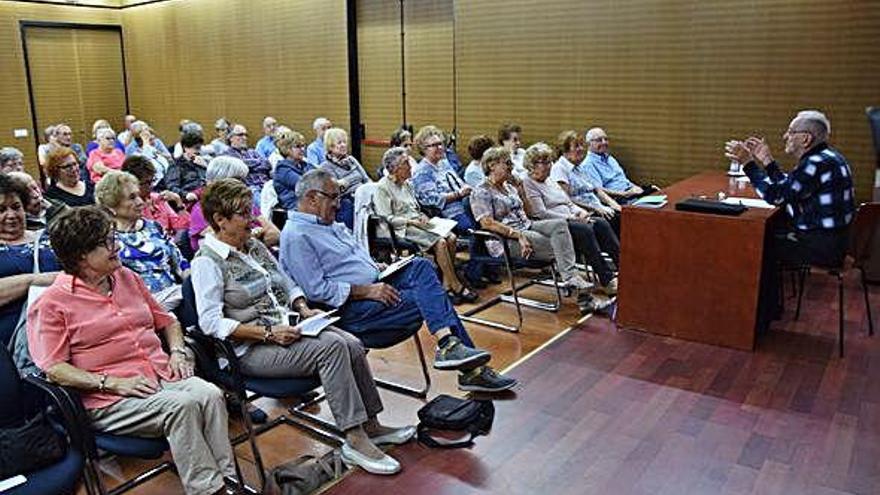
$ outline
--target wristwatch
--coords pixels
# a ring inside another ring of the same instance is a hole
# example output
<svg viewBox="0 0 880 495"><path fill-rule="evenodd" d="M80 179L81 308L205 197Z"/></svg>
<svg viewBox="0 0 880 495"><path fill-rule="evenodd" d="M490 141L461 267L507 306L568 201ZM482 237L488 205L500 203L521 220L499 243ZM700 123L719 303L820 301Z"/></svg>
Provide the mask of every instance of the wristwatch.
<svg viewBox="0 0 880 495"><path fill-rule="evenodd" d="M271 325L268 324L264 326L264 335L263 342L270 342L273 338L274 336Z"/></svg>
<svg viewBox="0 0 880 495"><path fill-rule="evenodd" d="M106 387L106 382L108 377L106 373L102 373L99 375L100 377L98 389L99 392L104 392Z"/></svg>

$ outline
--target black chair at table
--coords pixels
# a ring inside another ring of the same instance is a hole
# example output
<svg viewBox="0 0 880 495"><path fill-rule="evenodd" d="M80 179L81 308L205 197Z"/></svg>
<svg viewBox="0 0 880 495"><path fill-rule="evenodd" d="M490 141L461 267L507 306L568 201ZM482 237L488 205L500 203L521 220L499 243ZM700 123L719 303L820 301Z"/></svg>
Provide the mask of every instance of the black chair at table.
<svg viewBox="0 0 880 495"><path fill-rule="evenodd" d="M851 267L859 270L868 323L868 335L873 336L874 332L870 301L864 267L873 256L880 256L880 253L875 253L871 249L875 237L880 231L880 203L864 203L859 206L850 228L850 239L846 256L852 259ZM828 274L837 278L838 284L839 327L838 335L839 357L844 356L844 276L847 271L846 258L840 265L832 266L816 266L816 268L827 270ZM797 301L795 320L799 319L805 282L811 271L812 265L805 264L793 269L798 276Z"/></svg>
<svg viewBox="0 0 880 495"><path fill-rule="evenodd" d="M198 376L216 385L231 395L240 407L240 413L246 432L231 440L233 446L248 440L252 451L263 491L266 485L266 472L256 440L257 436L282 424L297 427L332 445L342 445L342 434L334 424L305 410L324 399L324 394L317 395L313 392L322 386L317 376L298 378L266 378L247 376L241 372L239 362L231 343L202 333L198 324L198 314L195 301L195 295L191 279L187 277L182 286L183 300L177 311L178 320L185 329L188 343L195 353L197 372ZM289 411L300 421L282 414L260 427L254 427L247 409L247 402L263 397L278 399L304 399L298 405L290 407ZM225 359L228 364L222 369L219 364L219 359Z"/></svg>
<svg viewBox="0 0 880 495"><path fill-rule="evenodd" d="M21 405L22 419L29 420L40 413L46 414L52 426L63 440L66 447L66 452L63 457L51 465L23 474L27 479L24 483L3 491L4 495L49 495L73 493L83 474L85 456L82 447L81 433L83 428L77 420L62 389L37 377L21 378L5 346L0 345L0 398L14 402L5 406ZM86 479L87 491L93 492Z"/></svg>
<svg viewBox="0 0 880 495"><path fill-rule="evenodd" d="M494 240L500 242L503 248L502 257L494 257L487 254L474 256L471 258L490 266L503 267L507 273L509 288L501 292L496 296L461 314L460 318L464 321L475 323L510 332L520 332L522 325L522 306L550 312L557 312L562 304L562 289L559 284L559 277L553 260L545 261L512 256L508 243L509 240L489 231L481 230L475 230L471 232L475 242L484 244L488 240ZM516 310L517 321L515 325L511 325L473 316L493 306L502 302L513 304ZM534 285L550 285L554 288L555 299L552 303L523 297L519 295L520 291ZM523 269L549 271L553 280L547 284L543 278L531 278L526 282L517 284L514 272ZM478 252L489 252L483 249Z"/></svg>

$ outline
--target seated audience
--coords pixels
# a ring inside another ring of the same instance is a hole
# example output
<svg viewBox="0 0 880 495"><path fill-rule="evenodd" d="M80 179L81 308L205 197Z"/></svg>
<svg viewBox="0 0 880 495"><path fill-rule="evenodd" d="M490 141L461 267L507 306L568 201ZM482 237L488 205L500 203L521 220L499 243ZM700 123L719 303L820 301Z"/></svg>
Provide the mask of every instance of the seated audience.
<svg viewBox="0 0 880 495"><path fill-rule="evenodd" d="M338 308L339 327L355 335L359 335L396 328L408 328L426 321L428 329L438 341L434 364L436 369L458 369L462 371L458 379L460 390L496 392L512 388L517 381L500 375L484 365L490 358L489 352L475 348L437 277L434 266L426 259L417 257L382 282L378 280L381 268L355 239L350 230L340 223L334 223L342 191L331 174L323 169L308 171L297 185L298 211L291 211L282 233L281 266L301 288L309 301Z"/></svg>
<svg viewBox="0 0 880 495"><path fill-rule="evenodd" d="M145 219L155 221L159 226L164 234L179 244L185 242L190 224L190 216L184 208L184 202L178 195L171 191L154 192L150 186L155 182L154 177L155 171L152 163L142 155L134 155L126 158L121 170L134 176L139 181L139 194L143 203L142 214Z"/></svg>
<svg viewBox="0 0 880 495"><path fill-rule="evenodd" d="M620 164L608 151L609 142L608 137L603 129L597 127L588 130L585 137L589 147L583 166L586 173L591 178L592 182L600 187L609 195L625 202L644 194L643 189L629 180Z"/></svg>
<svg viewBox="0 0 880 495"><path fill-rule="evenodd" d="M522 129L519 124L512 122L506 122L499 127L497 136L498 144L506 149L510 154L511 160L513 164L513 176L517 179L521 180L527 176L527 172L523 165L524 155L525 152L521 145L521 137Z"/></svg>
<svg viewBox="0 0 880 495"><path fill-rule="evenodd" d="M835 266L843 262L849 239L849 226L855 215L856 208L851 166L841 153L829 145L830 123L824 114L816 110L800 111L793 119L783 135L784 151L797 161L787 174L772 155L766 142L761 138L752 136L742 141L727 142L727 157L744 165L744 170L759 196L770 203L784 208L787 214L787 226L775 234L770 254L775 262L788 266L811 264ZM767 292L762 291L762 297L772 304L779 300L778 292L780 288L775 274L767 274L766 281Z"/></svg>
<svg viewBox="0 0 880 495"><path fill-rule="evenodd" d="M85 151L87 159L91 152L99 147L97 135L97 131L102 128L111 128L111 127L108 121L103 119L98 119L93 123L92 130L92 141L89 141L86 145ZM125 153L125 146L117 139L114 143L114 147Z"/></svg>
<svg viewBox="0 0 880 495"><path fill-rule="evenodd" d="M389 221L394 229L395 235L414 243L423 251L429 251L433 253L441 272L443 285L455 305L478 300L478 295L466 287L459 279L455 270L456 236L451 232L444 237L430 231L428 227L429 218L421 212L410 183L411 171L410 157L406 149L401 147L394 147L385 152L382 161L382 167L388 174L379 181L373 197L375 213Z"/></svg>
<svg viewBox="0 0 880 495"><path fill-rule="evenodd" d="M215 123L215 139L213 139L209 145L211 148L211 156L214 157L225 154L229 147L228 142L228 136L231 123L226 118L220 117Z"/></svg>
<svg viewBox="0 0 880 495"><path fill-rule="evenodd" d="M615 264L619 263L620 244L619 240L608 222L575 204L555 181L548 180L555 153L546 143L536 143L525 151L524 165L529 174L523 181L523 187L530 206L531 217L541 220L557 218L566 221L576 250L593 269L598 276L604 292L609 295L617 295L617 280L613 268L603 256L603 252L607 253Z"/></svg>
<svg viewBox="0 0 880 495"><path fill-rule="evenodd" d="M204 145L204 131L202 126L197 122L186 119L182 119L179 125L179 129L181 140L183 135L188 133L197 135L202 138L202 144L194 151L206 161L214 156L213 147L209 145ZM175 161L183 155L184 151L181 141L179 140L173 147L172 152L172 157Z"/></svg>
<svg viewBox="0 0 880 495"><path fill-rule="evenodd" d="M305 139L303 135L286 127L281 126L276 131L275 145L283 158L276 166L273 181L273 186L276 192L280 205L286 210L295 209L297 201L295 190L296 184L305 172L314 168L305 158Z"/></svg>
<svg viewBox="0 0 880 495"><path fill-rule="evenodd" d="M152 163L154 170L153 182L152 187L158 190L162 190L166 189L164 181L165 176L170 165L173 161L171 154L159 138L154 135L153 130L146 122L138 121L131 125L132 139L126 150L126 156L141 155Z"/></svg>
<svg viewBox="0 0 880 495"><path fill-rule="evenodd" d="M21 151L13 147L4 147L0 149L0 173L6 173L16 171L23 172L24 168L23 155Z"/></svg>
<svg viewBox="0 0 880 495"><path fill-rule="evenodd" d="M193 376L194 365L186 349L182 331L176 319L157 304L139 277L120 265L112 222L98 206L73 208L59 217L49 230L51 244L65 270L28 311L28 344L33 359L52 382L79 390L82 401L91 419L91 428L115 434L149 437L166 437L186 494L226 494L224 476L233 479L236 473L229 437L227 413L223 394L219 388ZM163 350L159 335L161 330L171 355Z"/></svg>
<svg viewBox="0 0 880 495"><path fill-rule="evenodd" d="M584 160L585 141L575 130L563 131L559 136L557 145L559 157L551 169L550 179L557 182L575 204L609 221L615 231L619 236L619 219L620 205L616 202L591 180L585 169Z"/></svg>
<svg viewBox="0 0 880 495"><path fill-rule="evenodd" d="M22 314L22 309L27 301L28 292L31 285L48 285L52 283L60 267L50 246L46 232L27 231L25 205L29 202L30 193L23 183L5 174L0 174L0 345L7 346ZM34 265L35 258L39 264L36 271Z"/></svg>
<svg viewBox="0 0 880 495"><path fill-rule="evenodd" d="M278 124L277 120L273 117L267 116L262 120L263 137L259 139L255 147L256 152L260 154L264 158L268 160L270 156L276 149L274 134Z"/></svg>
<svg viewBox="0 0 880 495"><path fill-rule="evenodd" d="M45 198L41 188L37 182L31 175L24 172L10 172L8 175L22 184L29 191L28 201L25 205L26 221L26 228L29 230L41 230L46 228L49 223L60 213L67 209L67 205L59 201Z"/></svg>
<svg viewBox="0 0 880 495"><path fill-rule="evenodd" d="M84 179L88 177L88 173L85 167L87 160L87 155L81 145L73 142L73 135L72 130L69 125L62 123L54 127L54 133L55 141L58 146L70 148L74 152L80 167L80 171Z"/></svg>
<svg viewBox="0 0 880 495"><path fill-rule="evenodd" d="M462 181L445 159L444 143L445 139L443 132L435 126L429 125L421 128L415 136L415 142L421 152L423 157L414 171L411 181L417 201L422 208L428 211L430 215L455 220L457 225L454 231L461 236L478 227L469 211L468 200L473 188ZM469 260L465 268L465 277L470 285L475 288L486 288L481 279L487 272L483 264ZM470 252L472 259L477 255L476 243L471 243Z"/></svg>
<svg viewBox="0 0 880 495"><path fill-rule="evenodd" d="M242 160L228 156L219 156L211 160L206 171L206 178L207 184L225 178L233 178L243 182L248 175L248 167ZM262 215L258 204L253 204L251 227L253 235L267 246L272 247L278 246L280 235L278 228ZM210 233L210 226L203 215L201 203L197 202L193 205L190 215L189 237L193 251L198 251L201 241L205 234ZM201 197L201 190L197 194Z"/></svg>
<svg viewBox="0 0 880 495"><path fill-rule="evenodd" d="M119 251L119 257L123 265L139 275L157 302L167 311L173 311L182 301L181 283L189 268L189 263L182 255L177 246L166 237L164 229L157 222L144 218L142 213L145 205L141 195L141 186L138 178L127 172L109 171L96 186L96 195L97 203L105 208L110 214L115 224L116 235Z"/></svg>
<svg viewBox="0 0 880 495"><path fill-rule="evenodd" d="M80 173L80 167L75 154L70 148L62 147L57 147L48 153L46 171L50 180L50 184L46 191L46 198L59 201L71 207L84 206L94 204L94 187L92 182L84 180Z"/></svg>
<svg viewBox="0 0 880 495"><path fill-rule="evenodd" d="M354 193L360 185L371 181L369 176L359 162L349 154L347 133L342 128L331 128L324 131L324 147L326 151L325 161L320 165L321 169L326 171L334 177L339 185L341 193L340 204L337 221L344 223L350 230L353 226L354 208Z"/></svg>
<svg viewBox="0 0 880 495"><path fill-rule="evenodd" d="M394 131L390 137L389 142L389 148L401 147L405 149L407 152L411 166L411 170L415 170L418 164L418 162L412 157L412 132L408 127L404 126ZM377 170L377 177L381 178L387 175L387 172L381 163Z"/></svg>
<svg viewBox="0 0 880 495"><path fill-rule="evenodd" d="M478 187L485 179L482 167L481 160L484 152L495 145L492 139L486 135L482 134L473 137L468 144L468 152L471 159L464 172L464 179L467 184L474 188Z"/></svg>
<svg viewBox="0 0 880 495"><path fill-rule="evenodd" d="M99 146L90 152L86 166L90 174L90 178L93 183L97 183L106 172L110 170L120 170L126 155L115 146L116 140L116 135L112 128L108 127L99 127L96 134Z"/></svg>
<svg viewBox="0 0 880 495"><path fill-rule="evenodd" d="M303 337L288 322L288 314L293 309L302 318L318 313L308 306L302 290L280 269L274 257L264 245L252 237L249 223L253 207L251 194L245 184L233 179L222 179L211 183L202 195L203 210L214 232L205 238L193 264L192 277L201 330L214 337L233 340L243 373L250 376L278 378L319 375L337 426L345 433L346 440L341 452L346 461L377 474L392 474L400 470L400 464L375 446L379 443L405 443L415 434L414 427L395 429L382 426L376 417L383 408L362 345L354 336L330 326L315 337Z"/></svg>
<svg viewBox="0 0 880 495"><path fill-rule="evenodd" d="M255 205L259 203L260 193L264 183L269 180L271 169L269 162L253 149L248 147L248 131L242 124L235 124L232 127L229 137L229 148L226 150L225 155L239 159L248 167L248 173L244 181L254 194Z"/></svg>
<svg viewBox="0 0 880 495"><path fill-rule="evenodd" d="M178 144L181 149L181 153L170 166L165 178L165 184L166 188L180 197L187 203L197 202L196 190L205 186L206 178L207 160L200 153L204 143L202 133L192 129L188 129L182 132L181 139Z"/></svg>
<svg viewBox="0 0 880 495"><path fill-rule="evenodd" d="M313 123L313 129L317 138L307 147L306 159L312 166L317 167L321 165L326 160L325 156L324 139L324 132L332 127L331 121L324 117L317 117Z"/></svg>
<svg viewBox="0 0 880 495"><path fill-rule="evenodd" d="M37 151L38 164L43 175L45 176L46 157L49 151L58 144L55 134L56 125L52 124L45 128L43 132L43 143L39 144Z"/></svg>
<svg viewBox="0 0 880 495"><path fill-rule="evenodd" d="M576 289L587 289L589 285L576 270L574 246L565 221L560 219L528 220L522 199L516 188L510 184L512 165L509 151L502 147L492 147L483 154L482 162L486 179L474 192L471 199L471 207L475 218L482 228L493 232L505 238L515 239L517 243L510 243L510 248L513 255L528 258L534 255L537 259L555 262L563 282L566 286ZM491 256L502 256L503 246L497 241L487 241L486 246Z"/></svg>
<svg viewBox="0 0 880 495"><path fill-rule="evenodd" d="M132 115L125 115L123 122L123 130L119 133L118 138L125 147L129 146L134 136L133 135L131 129L132 125L138 120L136 116Z"/></svg>

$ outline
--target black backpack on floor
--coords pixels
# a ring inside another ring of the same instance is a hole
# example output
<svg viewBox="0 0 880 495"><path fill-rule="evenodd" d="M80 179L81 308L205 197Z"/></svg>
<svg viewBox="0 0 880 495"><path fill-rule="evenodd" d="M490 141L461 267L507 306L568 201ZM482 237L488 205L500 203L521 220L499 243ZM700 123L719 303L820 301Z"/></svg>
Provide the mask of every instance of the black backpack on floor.
<svg viewBox="0 0 880 495"><path fill-rule="evenodd" d="M438 448L453 448L471 446L476 436L489 434L493 422L495 410L492 402L483 400L460 399L447 395L439 395L424 406L417 413L420 420L418 427L418 441L427 446ZM469 436L466 440L450 441L435 438L430 435L430 431L435 429L467 432Z"/></svg>

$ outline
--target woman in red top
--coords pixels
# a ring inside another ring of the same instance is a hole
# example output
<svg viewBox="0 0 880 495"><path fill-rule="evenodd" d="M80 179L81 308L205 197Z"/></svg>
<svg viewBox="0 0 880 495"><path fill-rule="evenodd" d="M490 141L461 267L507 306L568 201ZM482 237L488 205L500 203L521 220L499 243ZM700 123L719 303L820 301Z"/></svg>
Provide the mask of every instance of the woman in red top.
<svg viewBox="0 0 880 495"><path fill-rule="evenodd" d="M96 136L98 147L89 153L86 166L90 174L91 179L93 183L97 183L103 175L103 174L112 169L117 170L121 169L125 157L124 153L115 147L116 139L116 134L111 128L107 127L98 129Z"/></svg>
<svg viewBox="0 0 880 495"><path fill-rule="evenodd" d="M223 395L219 388L193 376L193 364L186 349L179 323L156 302L138 276L120 265L112 220L97 206L69 209L58 217L49 228L50 242L64 270L31 308L28 315L28 343L33 359L50 380L63 386L80 389L83 403L92 419L92 428L116 434L167 438L186 494L226 493L225 477L235 477L233 454L228 438L228 419ZM169 346L170 355L163 350L159 336L160 330Z"/></svg>

